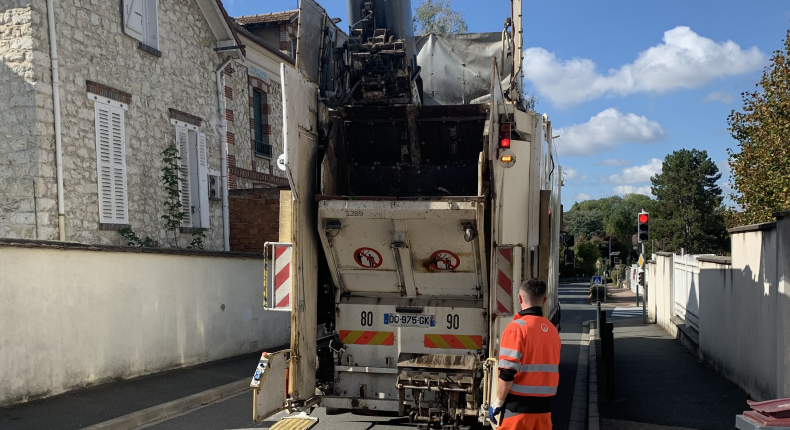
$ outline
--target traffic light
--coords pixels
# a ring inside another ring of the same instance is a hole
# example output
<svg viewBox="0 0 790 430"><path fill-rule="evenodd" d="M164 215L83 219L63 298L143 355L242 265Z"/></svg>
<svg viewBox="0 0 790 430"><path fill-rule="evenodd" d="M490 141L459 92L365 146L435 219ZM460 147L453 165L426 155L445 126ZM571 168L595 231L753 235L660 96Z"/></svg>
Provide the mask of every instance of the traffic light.
<svg viewBox="0 0 790 430"><path fill-rule="evenodd" d="M649 240L649 214L643 211L638 214L638 229L637 233L638 237L638 241L641 243L648 242Z"/></svg>
<svg viewBox="0 0 790 430"><path fill-rule="evenodd" d="M638 283L640 286L644 286L644 272L639 272L638 275Z"/></svg>

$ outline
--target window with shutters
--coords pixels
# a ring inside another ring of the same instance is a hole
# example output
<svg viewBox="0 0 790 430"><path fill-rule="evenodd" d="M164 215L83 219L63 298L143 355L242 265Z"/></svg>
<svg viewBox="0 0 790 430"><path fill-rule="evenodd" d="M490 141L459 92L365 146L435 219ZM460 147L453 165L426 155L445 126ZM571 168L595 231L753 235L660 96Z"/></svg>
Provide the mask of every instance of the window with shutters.
<svg viewBox="0 0 790 430"><path fill-rule="evenodd" d="M146 46L159 51L158 22L158 0L123 0L123 16L124 32L128 35L136 39Z"/></svg>
<svg viewBox="0 0 790 430"><path fill-rule="evenodd" d="M123 105L108 99L101 98L94 101L95 114L98 196L100 223L105 224L125 225L129 224L127 191L124 117L125 111Z"/></svg>
<svg viewBox="0 0 790 430"><path fill-rule="evenodd" d="M268 112L268 101L266 93L253 88L253 120L254 130L255 152L256 155L268 158L272 158L272 148L269 141Z"/></svg>
<svg viewBox="0 0 790 430"><path fill-rule="evenodd" d="M182 228L210 228L208 166L208 157L205 134L198 131L196 126L175 121L175 127L176 145L178 149L182 171L180 185L182 207L185 215L182 221Z"/></svg>

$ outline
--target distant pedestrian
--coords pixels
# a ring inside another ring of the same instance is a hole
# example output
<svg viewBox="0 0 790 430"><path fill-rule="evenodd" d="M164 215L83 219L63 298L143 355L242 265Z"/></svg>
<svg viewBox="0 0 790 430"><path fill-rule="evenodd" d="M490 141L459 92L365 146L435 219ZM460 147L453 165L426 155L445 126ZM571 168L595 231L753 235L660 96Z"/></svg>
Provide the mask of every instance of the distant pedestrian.
<svg viewBox="0 0 790 430"><path fill-rule="evenodd" d="M495 391L497 396L492 402L489 412L489 420L501 430L552 430L551 413L552 401L556 393L559 380L559 368L561 343L558 332L552 323L542 315L542 306L547 300L547 288L545 282L533 278L523 282L519 289L519 301L522 309L507 326L500 341L499 370L499 380Z"/></svg>

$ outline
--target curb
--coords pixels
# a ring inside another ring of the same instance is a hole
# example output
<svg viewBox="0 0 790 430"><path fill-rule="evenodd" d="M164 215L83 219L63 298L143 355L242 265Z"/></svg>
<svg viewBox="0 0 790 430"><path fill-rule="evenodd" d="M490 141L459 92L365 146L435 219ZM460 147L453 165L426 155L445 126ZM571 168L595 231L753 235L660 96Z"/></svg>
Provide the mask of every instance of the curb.
<svg viewBox="0 0 790 430"><path fill-rule="evenodd" d="M241 380L168 402L135 412L104 422L83 428L83 430L128 430L154 422L206 404L240 393L249 388L249 377Z"/></svg>
<svg viewBox="0 0 790 430"><path fill-rule="evenodd" d="M570 421L569 422L569 430L585 430L587 418L586 414L588 405L588 382L589 354L588 350L590 341L589 329L591 320L583 323L582 336L580 344L580 350L577 365L577 369L576 380L574 388L574 396L572 401Z"/></svg>
<svg viewBox="0 0 790 430"><path fill-rule="evenodd" d="M588 403L587 411L588 413L587 419L588 425L588 430L599 430L600 426L600 419L598 405L597 363L597 342L595 338L595 334L598 328L590 330L589 353L589 380Z"/></svg>

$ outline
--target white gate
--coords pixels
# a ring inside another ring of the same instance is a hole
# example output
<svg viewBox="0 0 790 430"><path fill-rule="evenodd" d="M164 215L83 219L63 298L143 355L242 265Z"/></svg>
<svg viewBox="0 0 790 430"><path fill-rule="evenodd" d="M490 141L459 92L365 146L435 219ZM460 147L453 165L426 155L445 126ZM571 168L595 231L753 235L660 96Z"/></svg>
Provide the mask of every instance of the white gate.
<svg viewBox="0 0 790 430"><path fill-rule="evenodd" d="M684 319L689 326L699 331L699 264L696 259L697 255L674 255L673 262L673 281L672 283L674 291L674 314L679 317Z"/></svg>

